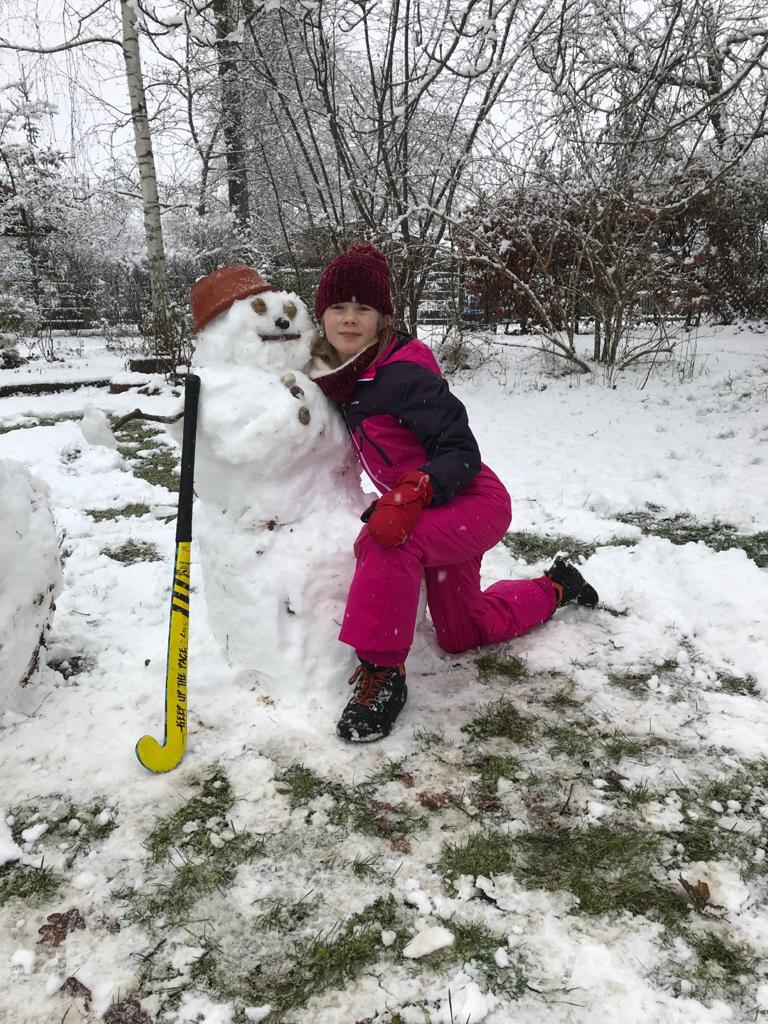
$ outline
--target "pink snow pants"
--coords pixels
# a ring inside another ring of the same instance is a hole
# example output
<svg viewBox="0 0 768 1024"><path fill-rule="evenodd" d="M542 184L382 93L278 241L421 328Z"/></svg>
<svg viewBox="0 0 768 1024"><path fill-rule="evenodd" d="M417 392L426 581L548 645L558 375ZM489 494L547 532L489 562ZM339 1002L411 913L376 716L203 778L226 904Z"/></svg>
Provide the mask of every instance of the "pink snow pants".
<svg viewBox="0 0 768 1024"><path fill-rule="evenodd" d="M477 477L445 505L424 509L410 537L398 547L386 548L377 544L364 526L353 545L357 563L348 597L339 640L355 648L358 656L378 665L396 665L404 662L413 640L422 575L426 578L428 605L440 647L449 653L459 653L481 645L508 641L550 618L557 604L556 590L548 578L499 581L483 591L480 584L481 556L501 540L511 521L511 498L503 485L491 470L483 466Z"/></svg>

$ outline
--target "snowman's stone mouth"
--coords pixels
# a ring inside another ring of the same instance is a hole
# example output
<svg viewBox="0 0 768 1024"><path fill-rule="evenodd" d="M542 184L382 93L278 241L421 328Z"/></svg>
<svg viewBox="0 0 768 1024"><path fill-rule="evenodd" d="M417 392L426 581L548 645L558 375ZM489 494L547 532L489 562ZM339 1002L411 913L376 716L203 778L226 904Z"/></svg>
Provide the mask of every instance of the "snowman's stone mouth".
<svg viewBox="0 0 768 1024"><path fill-rule="evenodd" d="M300 333L295 333L291 334L260 335L261 341L283 341L298 340L302 337Z"/></svg>

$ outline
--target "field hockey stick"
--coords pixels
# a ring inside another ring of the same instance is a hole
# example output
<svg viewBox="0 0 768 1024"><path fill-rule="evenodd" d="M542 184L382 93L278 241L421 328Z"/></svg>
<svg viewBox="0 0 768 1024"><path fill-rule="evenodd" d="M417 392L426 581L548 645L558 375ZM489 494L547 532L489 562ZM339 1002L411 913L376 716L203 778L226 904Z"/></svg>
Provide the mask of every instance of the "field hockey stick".
<svg viewBox="0 0 768 1024"><path fill-rule="evenodd" d="M188 373L186 381L178 508L166 673L165 702L165 733L163 743L159 743L150 735L143 736L136 744L136 755L143 766L154 773L169 772L181 762L185 751L187 735L187 682L191 547L194 464L200 377Z"/></svg>

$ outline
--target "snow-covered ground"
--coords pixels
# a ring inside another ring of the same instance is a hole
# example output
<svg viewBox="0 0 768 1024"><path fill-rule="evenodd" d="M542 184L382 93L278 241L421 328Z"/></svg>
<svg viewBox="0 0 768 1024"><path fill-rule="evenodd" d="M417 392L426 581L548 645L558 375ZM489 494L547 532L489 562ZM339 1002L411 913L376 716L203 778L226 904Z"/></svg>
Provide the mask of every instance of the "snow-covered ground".
<svg viewBox="0 0 768 1024"><path fill-rule="evenodd" d="M409 702L389 740L361 748L341 745L334 723L348 695L344 679L322 713L287 709L250 674L228 669L209 631L200 572L192 566L189 747L178 770L152 777L136 761L133 744L147 731L161 737L175 494L134 474L142 466L164 478L171 453L163 434L141 429L118 451L88 446L77 423L87 402L111 414L171 411L179 399L162 379L128 374L98 338L73 342L64 361L0 372L0 384L108 378L134 387L116 395L103 388L0 398L0 457L21 461L46 482L65 554L63 578L42 675L0 709L0 1019L9 1024L100 1019L115 1024L307 1021L323 1024L509 1023L699 1024L768 1019L768 919L765 854L768 821L768 448L768 335L716 328L699 334L694 366L675 360L618 377L554 377L527 351L499 346L483 366L454 380L486 460L514 495L513 533L485 559L485 580L538 575L559 547L585 559L583 570L602 598L596 611L571 607L515 643L458 657L440 656L422 628L409 675Z"/></svg>

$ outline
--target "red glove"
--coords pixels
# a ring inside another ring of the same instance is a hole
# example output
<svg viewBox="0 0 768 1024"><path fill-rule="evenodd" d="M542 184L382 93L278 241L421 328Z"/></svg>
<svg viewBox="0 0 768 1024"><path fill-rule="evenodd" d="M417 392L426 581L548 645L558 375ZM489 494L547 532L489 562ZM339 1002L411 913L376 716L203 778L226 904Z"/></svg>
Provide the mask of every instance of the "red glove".
<svg viewBox="0 0 768 1024"><path fill-rule="evenodd" d="M423 508L432 502L432 488L429 475L419 470L412 470L403 474L392 489L379 498L372 508L366 521L368 529L375 541L385 547L395 546L406 540L411 533Z"/></svg>

